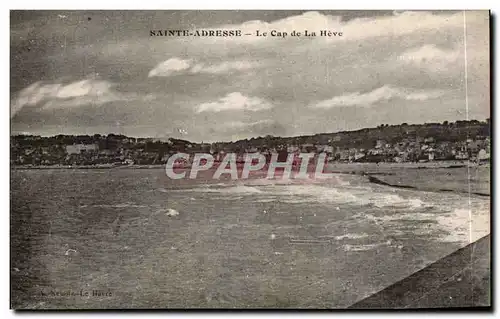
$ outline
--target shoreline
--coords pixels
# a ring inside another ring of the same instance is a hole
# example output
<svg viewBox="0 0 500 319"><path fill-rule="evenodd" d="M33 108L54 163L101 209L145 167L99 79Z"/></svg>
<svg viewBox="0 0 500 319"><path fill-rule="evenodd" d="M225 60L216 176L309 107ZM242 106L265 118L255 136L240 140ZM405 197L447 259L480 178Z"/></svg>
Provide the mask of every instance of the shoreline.
<svg viewBox="0 0 500 319"><path fill-rule="evenodd" d="M490 163L471 163L456 161L441 161L439 162L414 163L328 163L325 167L324 173L330 174L362 176L369 183L393 188L442 193L447 192L472 195L491 199L491 192L489 183L491 170ZM97 166L11 166L11 173L36 170L69 172L79 170L97 171L102 170L110 170L109 172L144 170L165 170L165 165L160 165ZM249 179L266 177L266 170L259 172L255 171ZM211 176L202 174L199 179L204 180ZM466 179L467 171L472 175L471 180ZM210 175L210 171L199 171L205 173ZM238 177L242 171L238 169ZM291 179L295 179L292 174ZM436 180L441 181L436 184Z"/></svg>
<svg viewBox="0 0 500 319"><path fill-rule="evenodd" d="M326 173L345 173L347 172L336 171L335 167L344 168L351 168L356 169L363 168L367 169L382 168L398 168L417 169L440 168L461 168L469 166L470 167L478 167L476 166L487 167L491 166L489 162L480 163L454 160L451 161L415 162L394 163L390 162L376 163L350 163L330 162L325 165L333 170ZM124 165L102 164L98 164L96 165L10 165L10 169L12 170L63 169L157 169L164 168L166 164L136 165ZM187 166L183 168L191 168Z"/></svg>
<svg viewBox="0 0 500 319"><path fill-rule="evenodd" d="M462 191L446 188L430 189L424 188L420 188L416 186L411 185L393 184L384 181L369 174L366 174L370 183L376 184L380 185L394 188L409 189L417 191L422 191L442 193L448 192L455 193L474 195L484 197L490 197L491 195L487 193L474 191L468 192Z"/></svg>

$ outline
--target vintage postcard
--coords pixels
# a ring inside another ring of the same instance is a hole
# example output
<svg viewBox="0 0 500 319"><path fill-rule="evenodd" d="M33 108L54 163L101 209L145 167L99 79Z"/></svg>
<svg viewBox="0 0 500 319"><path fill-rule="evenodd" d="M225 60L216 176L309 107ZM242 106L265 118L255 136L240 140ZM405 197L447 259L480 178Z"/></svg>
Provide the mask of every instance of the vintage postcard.
<svg viewBox="0 0 500 319"><path fill-rule="evenodd" d="M10 251L11 308L16 310L63 309L399 309L469 307L490 307L490 170L491 144L490 99L490 11L123 11L10 11L10 164L11 168Z"/></svg>

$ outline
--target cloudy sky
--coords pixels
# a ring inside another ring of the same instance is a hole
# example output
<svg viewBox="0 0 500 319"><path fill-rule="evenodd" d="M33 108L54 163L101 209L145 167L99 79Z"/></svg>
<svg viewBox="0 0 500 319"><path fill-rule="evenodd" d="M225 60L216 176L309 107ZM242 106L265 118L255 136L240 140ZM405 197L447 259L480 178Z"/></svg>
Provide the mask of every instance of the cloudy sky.
<svg viewBox="0 0 500 319"><path fill-rule="evenodd" d="M46 135L71 134L119 133L131 136L180 137L194 141L232 140L270 134L287 136L351 130L383 124L418 123L462 120L466 118L483 120L489 117L489 17L487 11L468 11L464 19L464 12L298 11L11 11L11 132ZM252 34L274 30L282 32L331 30L342 33L342 37L267 37L243 36L238 38L150 37L150 29L233 29ZM466 93L468 97L468 113L466 109Z"/></svg>

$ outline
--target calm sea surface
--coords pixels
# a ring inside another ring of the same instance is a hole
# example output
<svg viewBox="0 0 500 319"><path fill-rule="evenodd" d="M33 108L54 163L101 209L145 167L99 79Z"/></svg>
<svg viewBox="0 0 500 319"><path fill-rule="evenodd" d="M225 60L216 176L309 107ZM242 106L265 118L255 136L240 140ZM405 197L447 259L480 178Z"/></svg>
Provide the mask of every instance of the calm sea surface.
<svg viewBox="0 0 500 319"><path fill-rule="evenodd" d="M421 191L371 184L365 176L341 174L327 180L280 180L258 179L233 181L188 180L169 181L162 169L131 169L73 170L56 169L52 170L13 170L11 177L11 253L12 305L19 308L180 308L251 307L331 308L345 307L407 276L432 262L489 233L489 198L458 193ZM419 178L432 181L434 174L422 171Z"/></svg>

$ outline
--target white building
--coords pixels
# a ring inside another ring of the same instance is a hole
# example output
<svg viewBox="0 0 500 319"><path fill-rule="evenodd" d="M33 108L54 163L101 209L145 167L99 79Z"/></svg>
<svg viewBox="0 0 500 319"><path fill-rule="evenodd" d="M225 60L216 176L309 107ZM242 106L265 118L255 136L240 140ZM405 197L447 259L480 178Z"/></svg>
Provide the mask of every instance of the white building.
<svg viewBox="0 0 500 319"><path fill-rule="evenodd" d="M298 146L294 145L289 145L287 148L287 152L290 153L296 152L300 151L300 148Z"/></svg>
<svg viewBox="0 0 500 319"><path fill-rule="evenodd" d="M328 153L333 153L333 146L327 145L317 145L316 147L317 151Z"/></svg>
<svg viewBox="0 0 500 319"><path fill-rule="evenodd" d="M490 159L490 155L486 150L482 149L478 152L477 158L479 161L484 160L488 160Z"/></svg>
<svg viewBox="0 0 500 319"><path fill-rule="evenodd" d="M75 144L71 145L66 145L66 153L69 154L79 154L83 151L88 152L98 151L98 145L96 144Z"/></svg>

